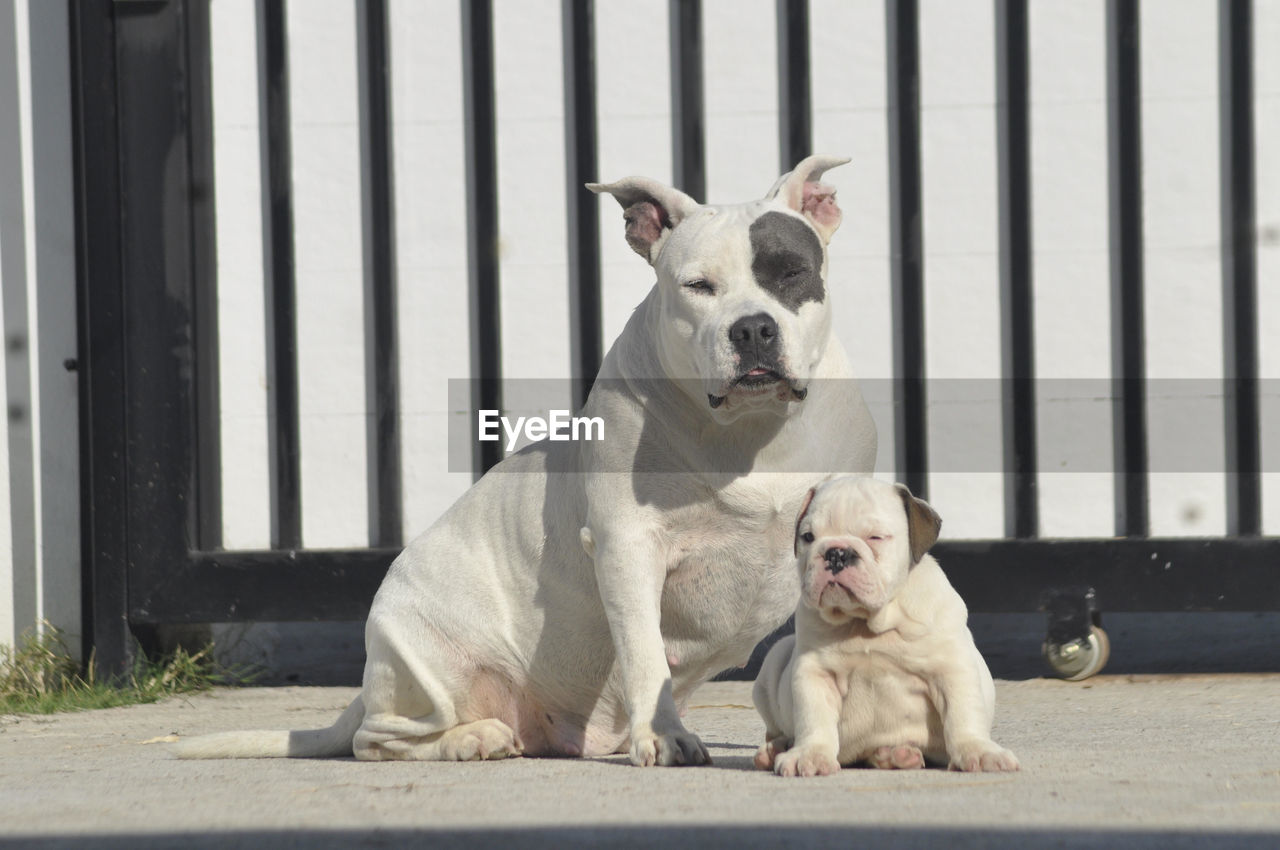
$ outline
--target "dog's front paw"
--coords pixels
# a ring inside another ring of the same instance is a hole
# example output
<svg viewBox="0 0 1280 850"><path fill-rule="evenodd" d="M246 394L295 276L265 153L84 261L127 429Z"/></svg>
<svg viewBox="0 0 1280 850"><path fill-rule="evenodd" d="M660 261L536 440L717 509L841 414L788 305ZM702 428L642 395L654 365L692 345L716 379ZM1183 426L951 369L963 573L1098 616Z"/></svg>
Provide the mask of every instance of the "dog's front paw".
<svg viewBox="0 0 1280 850"><path fill-rule="evenodd" d="M841 768L834 756L817 748L805 747L796 747L776 755L773 761L774 770L778 775L786 777L803 777L824 776L837 773Z"/></svg>
<svg viewBox="0 0 1280 850"><path fill-rule="evenodd" d="M1012 752L988 740L977 740L960 744L951 755L949 769L968 772L995 772L1018 771L1020 767L1017 759Z"/></svg>
<svg viewBox="0 0 1280 850"><path fill-rule="evenodd" d="M630 752L630 757L633 764L644 767L656 765L664 766L687 765L703 765L711 763L711 757L698 736L681 728L660 733L650 728L633 734Z"/></svg>

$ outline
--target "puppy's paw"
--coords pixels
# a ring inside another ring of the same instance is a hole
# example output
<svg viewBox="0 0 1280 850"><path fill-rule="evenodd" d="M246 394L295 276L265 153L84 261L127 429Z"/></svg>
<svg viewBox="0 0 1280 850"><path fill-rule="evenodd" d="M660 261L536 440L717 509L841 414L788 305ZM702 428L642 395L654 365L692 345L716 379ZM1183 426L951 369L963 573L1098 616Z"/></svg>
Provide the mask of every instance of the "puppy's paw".
<svg viewBox="0 0 1280 850"><path fill-rule="evenodd" d="M703 765L711 763L711 758L705 747L696 735L681 728L662 733L649 729L633 734L630 755L632 763L638 766L650 766Z"/></svg>
<svg viewBox="0 0 1280 850"><path fill-rule="evenodd" d="M919 769L925 766L924 756L919 748L913 745L905 745L879 747L868 760L871 765L878 769Z"/></svg>
<svg viewBox="0 0 1280 850"><path fill-rule="evenodd" d="M769 770L773 768L777 756L791 747L790 739L780 737L765 742L757 752L754 759L754 764L758 769Z"/></svg>
<svg viewBox="0 0 1280 850"><path fill-rule="evenodd" d="M523 755L523 744L509 726L497 719L484 719L455 727L443 733L439 741L440 756L443 760L466 761L503 759Z"/></svg>
<svg viewBox="0 0 1280 850"><path fill-rule="evenodd" d="M997 772L1018 771L1020 767L1018 761L1012 752L988 740L974 740L959 745L951 755L949 769L968 772Z"/></svg>
<svg viewBox="0 0 1280 850"><path fill-rule="evenodd" d="M796 747L776 755L773 766L776 774L786 777L807 777L833 775L842 769L834 756L816 748L804 748Z"/></svg>

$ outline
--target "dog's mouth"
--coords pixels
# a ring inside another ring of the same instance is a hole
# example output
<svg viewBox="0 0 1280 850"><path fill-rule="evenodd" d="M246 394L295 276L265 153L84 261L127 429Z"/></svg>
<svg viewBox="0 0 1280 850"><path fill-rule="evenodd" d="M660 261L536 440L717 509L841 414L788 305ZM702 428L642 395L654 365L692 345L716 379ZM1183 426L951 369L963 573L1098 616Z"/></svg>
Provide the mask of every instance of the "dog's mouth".
<svg viewBox="0 0 1280 850"><path fill-rule="evenodd" d="M758 366L739 375L729 383L721 394L708 393L708 403L712 409L720 408L732 392L746 396L761 396L775 390L780 401L785 400L803 401L807 397L808 389L796 386L795 382L774 369Z"/></svg>
<svg viewBox="0 0 1280 850"><path fill-rule="evenodd" d="M818 600L820 605L824 607L845 607L857 602L857 598L849 588L835 581L830 581L821 589Z"/></svg>
<svg viewBox="0 0 1280 850"><path fill-rule="evenodd" d="M833 581L829 583L819 591L815 606L824 618L833 621L841 621L856 617L866 618L868 611L867 607L854 592L844 585Z"/></svg>
<svg viewBox="0 0 1280 850"><path fill-rule="evenodd" d="M737 377L733 384L735 386L758 387L785 380L783 376L775 370L761 367L756 367Z"/></svg>
<svg viewBox="0 0 1280 850"><path fill-rule="evenodd" d="M865 617L885 603L885 590L881 583L864 570L850 566L833 573L824 563L808 576L809 588L808 597L815 608L847 616Z"/></svg>

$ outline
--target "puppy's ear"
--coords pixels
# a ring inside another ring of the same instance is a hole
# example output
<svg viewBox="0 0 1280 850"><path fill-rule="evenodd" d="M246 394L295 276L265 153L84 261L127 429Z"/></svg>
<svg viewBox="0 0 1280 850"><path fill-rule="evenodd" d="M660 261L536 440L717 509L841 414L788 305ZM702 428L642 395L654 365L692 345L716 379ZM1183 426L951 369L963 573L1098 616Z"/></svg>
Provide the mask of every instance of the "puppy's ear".
<svg viewBox="0 0 1280 850"><path fill-rule="evenodd" d="M816 484L814 487L810 488L803 500L802 504L796 519L794 537L794 554L798 555L800 539L799 526L807 514L818 488Z"/></svg>
<svg viewBox="0 0 1280 850"><path fill-rule="evenodd" d="M652 266L668 233L699 206L693 198L680 191L650 178L628 177L610 184L587 183L586 188L595 193L610 193L624 209L625 237L629 246Z"/></svg>
<svg viewBox="0 0 1280 850"><path fill-rule="evenodd" d="M903 501L908 521L909 543L912 565L916 564L938 539L942 522L940 517L928 503L915 497L905 485L899 483L895 485Z"/></svg>

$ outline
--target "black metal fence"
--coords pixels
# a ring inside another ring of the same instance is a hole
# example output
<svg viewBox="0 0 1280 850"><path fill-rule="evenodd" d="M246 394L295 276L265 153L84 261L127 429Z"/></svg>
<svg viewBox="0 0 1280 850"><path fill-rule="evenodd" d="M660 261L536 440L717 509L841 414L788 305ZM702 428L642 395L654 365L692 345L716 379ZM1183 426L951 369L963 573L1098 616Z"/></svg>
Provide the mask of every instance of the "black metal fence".
<svg viewBox="0 0 1280 850"><path fill-rule="evenodd" d="M160 623L360 619L402 539L392 148L386 7L382 0L358 3L369 430L369 549L302 549L288 64L283 0L258 0L264 242L267 257L272 549L223 552L220 528L217 338L208 0L129 3L71 2L81 347L85 633L103 669L121 669L132 658L131 630ZM1038 537L1027 0L996 0L1001 305L1007 539L939 544L952 580L975 611L1030 611L1041 606L1048 588L1094 588L1099 606L1116 610L1280 610L1280 539L1261 537L1256 303L1251 2L1220 0L1222 229L1229 537L1150 539L1144 381L1140 38L1136 0L1109 0L1107 14L1116 535L1114 539L1058 541ZM925 493L928 473L918 12L916 0L885 0L897 467L915 491ZM472 375L476 407L502 409L492 0L462 0ZM563 23L572 372L580 404L603 356L597 201L581 185L598 177L593 0L563 0ZM670 0L674 183L701 198L706 184L700 1ZM784 171L809 152L812 134L807 1L778 0L779 136ZM484 443L475 461L481 470L499 460L499 444Z"/></svg>

